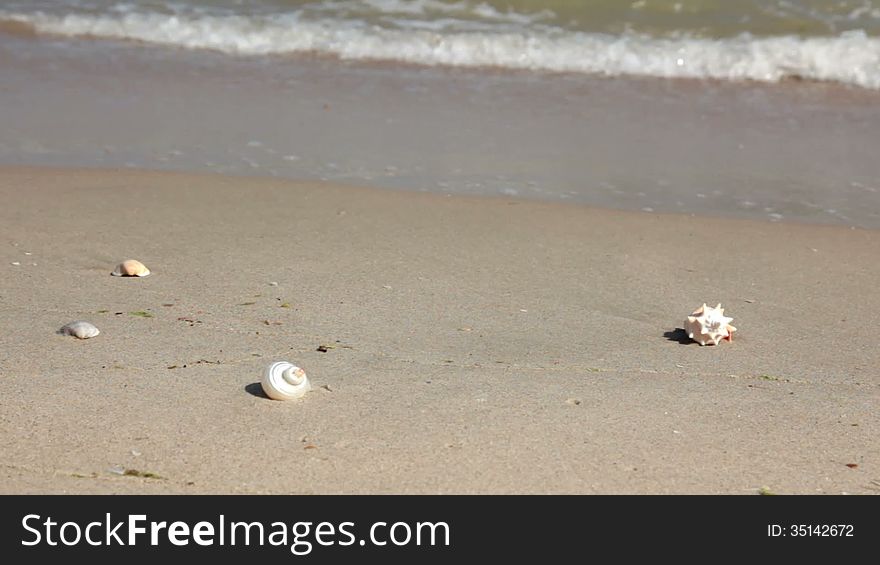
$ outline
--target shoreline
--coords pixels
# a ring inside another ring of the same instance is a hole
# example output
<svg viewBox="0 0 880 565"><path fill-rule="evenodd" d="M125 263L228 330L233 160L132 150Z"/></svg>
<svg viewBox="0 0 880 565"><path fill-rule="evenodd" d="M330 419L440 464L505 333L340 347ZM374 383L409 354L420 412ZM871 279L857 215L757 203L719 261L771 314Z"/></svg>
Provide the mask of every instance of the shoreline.
<svg viewBox="0 0 880 565"><path fill-rule="evenodd" d="M363 184L353 180L349 182L323 179L293 178L261 175L253 172L227 173L180 170L152 169L122 166L17 165L13 164L0 164L0 174L8 173L19 175L69 174L102 176L107 175L129 175L137 177L148 176L190 177L208 179L235 179L246 185L248 182L287 185L293 187L311 186L316 188L325 187L337 190L392 195L412 195L479 203L504 202L510 205L547 205L552 209L577 208L591 214L619 214L631 218L648 218L657 217L664 221L675 221L684 222L690 219L706 222L730 223L729 228L734 229L738 226L778 225L809 230L828 229L832 231L845 230L860 232L879 232L880 228L786 219L745 218L728 215L720 211L703 213L666 211L662 212L604 207L578 201L560 200L549 200L521 195L491 194L463 194L448 192L439 192Z"/></svg>
<svg viewBox="0 0 880 565"><path fill-rule="evenodd" d="M5 88L0 94L0 166L117 167L286 178L462 195L494 195L651 212L696 214L880 228L880 192L872 149L880 143L876 127L880 94L821 84L731 84L658 79L496 72L327 61L307 58L242 58L134 45L87 45L8 36L0 38Z"/></svg>
<svg viewBox="0 0 880 565"><path fill-rule="evenodd" d="M880 394L879 356L867 328L877 324L880 230L627 212L556 203L382 190L270 179L123 170L107 171L0 167L0 268L4 269L0 324L11 329L0 340L0 405L3 493L239 493L754 493L765 486L779 493L877 493L876 404ZM722 302L739 330L734 341L713 347L681 343L675 332L686 315L703 302ZM315 389L299 402L269 401L255 385L265 364L286 358L307 371ZM154 273L143 280L109 277L116 261L140 258ZM87 319L102 331L84 342L53 333L72 319ZM121 468L161 477L121 476L109 470Z"/></svg>

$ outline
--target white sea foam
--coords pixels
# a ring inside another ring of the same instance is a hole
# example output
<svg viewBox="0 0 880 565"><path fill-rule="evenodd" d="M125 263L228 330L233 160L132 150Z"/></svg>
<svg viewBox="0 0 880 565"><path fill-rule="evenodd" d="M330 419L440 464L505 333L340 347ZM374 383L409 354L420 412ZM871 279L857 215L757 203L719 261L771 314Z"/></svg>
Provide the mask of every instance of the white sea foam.
<svg viewBox="0 0 880 565"><path fill-rule="evenodd" d="M134 40L184 48L213 50L238 55L314 53L355 60L385 60L419 64L501 68L622 75L776 81L789 77L838 82L880 90L880 39L856 30L829 37L754 37L746 35L723 39L650 37L634 34L614 35L569 31L536 22L540 14L521 24L514 15L501 13L485 6L485 21L435 26L404 25L398 18L392 26L375 25L356 19L303 18L300 13L250 15L129 13L119 14L86 14L12 13L0 11L0 21L28 24L38 33L105 39ZM432 0L421 0L420 10L430 9ZM450 5L437 2L436 10L450 10ZM402 4L399 13L407 5L396 0L373 0ZM494 27L488 25L491 18L497 19Z"/></svg>

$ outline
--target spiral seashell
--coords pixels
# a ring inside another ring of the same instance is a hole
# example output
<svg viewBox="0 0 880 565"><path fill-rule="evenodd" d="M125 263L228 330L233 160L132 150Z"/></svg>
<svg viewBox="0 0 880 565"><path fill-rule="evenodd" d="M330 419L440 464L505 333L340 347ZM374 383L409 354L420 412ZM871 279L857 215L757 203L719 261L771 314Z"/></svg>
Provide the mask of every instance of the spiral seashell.
<svg viewBox="0 0 880 565"><path fill-rule="evenodd" d="M720 303L714 308L708 307L705 303L685 319L684 326L689 338L703 345L712 344L717 346L722 339L731 341L736 328L729 323L734 319L724 316L724 311Z"/></svg>
<svg viewBox="0 0 880 565"><path fill-rule="evenodd" d="M100 332L97 327L90 323L85 321L74 321L67 324L60 329L58 333L65 335L70 335L82 339L86 339L97 336Z"/></svg>
<svg viewBox="0 0 880 565"><path fill-rule="evenodd" d="M285 361L280 361L271 364L263 373L261 381L262 388L267 396L276 400L292 400L304 396L312 387L303 369Z"/></svg>
<svg viewBox="0 0 880 565"><path fill-rule="evenodd" d="M130 277L134 276L139 277L144 277L150 275L150 270L141 262L133 259L129 259L122 262L117 266L111 274L113 276L121 276Z"/></svg>

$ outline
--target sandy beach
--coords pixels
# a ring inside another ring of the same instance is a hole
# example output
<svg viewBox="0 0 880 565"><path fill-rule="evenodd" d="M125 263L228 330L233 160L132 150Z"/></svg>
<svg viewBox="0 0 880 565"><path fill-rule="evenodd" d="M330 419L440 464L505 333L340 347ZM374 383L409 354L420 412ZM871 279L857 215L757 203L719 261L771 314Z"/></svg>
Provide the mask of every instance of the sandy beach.
<svg viewBox="0 0 880 565"><path fill-rule="evenodd" d="M775 493L877 493L880 488L877 408L880 397L880 360L873 329L880 321L879 231L607 210L557 203L388 191L312 182L122 170L99 171L5 167L0 174L0 429L2 493L757 493L763 486ZM686 341L679 330L686 315L703 302L722 303L739 329L733 342L707 348ZM299 402L265 399L257 383L263 368L276 359L294 361L307 370L315 389ZM117 261L140 258L154 273L144 279L109 276ZM84 341L55 333L65 322L87 319L102 332Z"/></svg>

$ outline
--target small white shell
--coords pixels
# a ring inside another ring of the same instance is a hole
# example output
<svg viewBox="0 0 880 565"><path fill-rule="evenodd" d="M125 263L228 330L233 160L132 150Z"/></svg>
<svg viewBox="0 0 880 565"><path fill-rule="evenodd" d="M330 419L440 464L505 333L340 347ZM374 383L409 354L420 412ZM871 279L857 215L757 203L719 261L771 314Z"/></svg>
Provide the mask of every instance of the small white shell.
<svg viewBox="0 0 880 565"><path fill-rule="evenodd" d="M97 336L100 332L97 327L90 323L85 321L74 321L67 324L60 329L59 333L76 337L80 339L86 339Z"/></svg>
<svg viewBox="0 0 880 565"><path fill-rule="evenodd" d="M286 361L280 361L271 364L263 373L261 381L262 388L267 396L276 400L290 400L302 397L312 388L304 370Z"/></svg>
<svg viewBox="0 0 880 565"><path fill-rule="evenodd" d="M110 274L113 276L129 276L144 277L150 275L150 271L142 262L132 259L124 261L117 265L113 272Z"/></svg>
<svg viewBox="0 0 880 565"><path fill-rule="evenodd" d="M709 307L704 303L701 307L694 311L684 322L686 332L689 338L703 345L711 344L718 345L723 338L731 342L736 328L729 323L734 319L724 315L724 310L719 303L715 308Z"/></svg>

